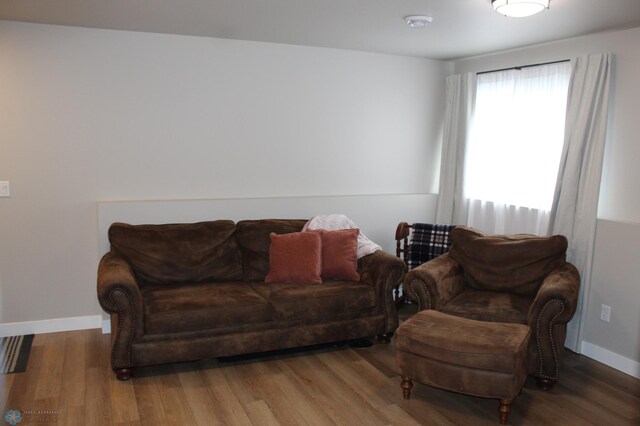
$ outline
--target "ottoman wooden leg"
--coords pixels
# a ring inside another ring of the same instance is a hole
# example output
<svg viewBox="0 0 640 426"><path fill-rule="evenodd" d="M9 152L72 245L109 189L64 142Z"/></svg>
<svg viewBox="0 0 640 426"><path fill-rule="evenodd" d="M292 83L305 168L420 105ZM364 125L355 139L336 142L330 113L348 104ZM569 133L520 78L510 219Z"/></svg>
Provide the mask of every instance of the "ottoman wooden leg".
<svg viewBox="0 0 640 426"><path fill-rule="evenodd" d="M402 379L401 386L403 390L403 398L406 400L410 399L410 394L413 387L413 385L412 381L409 377L403 376L402 375Z"/></svg>
<svg viewBox="0 0 640 426"><path fill-rule="evenodd" d="M376 336L379 343L388 344L391 342L391 338L393 337L394 333L393 332L389 333L388 333Z"/></svg>
<svg viewBox="0 0 640 426"><path fill-rule="evenodd" d="M131 368L123 368L115 370L117 380L124 381L131 379L133 375L133 369Z"/></svg>
<svg viewBox="0 0 640 426"><path fill-rule="evenodd" d="M553 389L557 381L555 380L542 378L536 377L537 386L545 391L549 391Z"/></svg>
<svg viewBox="0 0 640 426"><path fill-rule="evenodd" d="M511 411L511 407L513 400L509 400L501 399L500 401L500 405L498 410L499 412L499 418L500 424L507 424L508 422L508 418Z"/></svg>

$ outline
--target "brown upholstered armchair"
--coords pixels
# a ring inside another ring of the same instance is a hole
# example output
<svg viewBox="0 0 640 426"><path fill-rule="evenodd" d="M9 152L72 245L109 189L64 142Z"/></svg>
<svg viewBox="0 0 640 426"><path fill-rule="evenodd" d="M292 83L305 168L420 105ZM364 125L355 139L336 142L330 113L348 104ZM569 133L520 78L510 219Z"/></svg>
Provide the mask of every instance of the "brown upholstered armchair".
<svg viewBox="0 0 640 426"><path fill-rule="evenodd" d="M532 334L528 350L528 372L536 378L538 385L544 389L552 389L558 379L567 325L576 311L580 280L579 274L575 267L564 260L568 242L564 236L541 237L530 235L514 235L510 236L488 235L471 228L459 226L451 231L453 243L449 252L412 270L405 275L403 286L408 299L418 304L419 310L432 309L456 316L484 321L527 324L531 329Z"/></svg>

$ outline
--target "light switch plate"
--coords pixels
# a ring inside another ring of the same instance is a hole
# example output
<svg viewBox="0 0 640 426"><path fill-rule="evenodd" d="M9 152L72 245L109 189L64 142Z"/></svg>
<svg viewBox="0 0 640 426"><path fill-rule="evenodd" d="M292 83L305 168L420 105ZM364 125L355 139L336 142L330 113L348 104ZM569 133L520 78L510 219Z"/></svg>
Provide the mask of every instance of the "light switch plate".
<svg viewBox="0 0 640 426"><path fill-rule="evenodd" d="M601 312L600 319L605 322L610 322L611 311L611 307L607 305L602 304L601 307Z"/></svg>
<svg viewBox="0 0 640 426"><path fill-rule="evenodd" d="M10 197L10 182L8 181L0 181L0 197Z"/></svg>

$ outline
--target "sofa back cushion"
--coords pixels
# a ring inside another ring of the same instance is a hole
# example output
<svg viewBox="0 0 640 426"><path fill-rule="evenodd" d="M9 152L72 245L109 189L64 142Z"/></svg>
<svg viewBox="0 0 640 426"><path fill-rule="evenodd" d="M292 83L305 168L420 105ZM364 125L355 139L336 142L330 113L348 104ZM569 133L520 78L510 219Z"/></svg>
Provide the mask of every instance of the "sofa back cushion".
<svg viewBox="0 0 640 426"><path fill-rule="evenodd" d="M236 226L236 237L242 256L242 262L245 281L264 281L266 276L269 271L269 250L271 242L270 233L282 234L301 231L307 220L289 220L267 219L265 220L247 220L238 222Z"/></svg>
<svg viewBox="0 0 640 426"><path fill-rule="evenodd" d="M127 261L132 267L136 277L144 283L165 284L175 284L187 282L222 281L242 281L242 261L234 234L235 226L234 222L229 220L219 220L189 224L135 225L116 223L111 225L108 235L112 250Z"/></svg>
<svg viewBox="0 0 640 426"><path fill-rule="evenodd" d="M499 291L530 296L534 296L545 277L551 272L564 264L567 245L567 240L564 236L558 235L547 237L521 234L517 235L489 235L468 227L458 226L451 231L452 245L449 255L461 265L467 286L480 290Z"/></svg>

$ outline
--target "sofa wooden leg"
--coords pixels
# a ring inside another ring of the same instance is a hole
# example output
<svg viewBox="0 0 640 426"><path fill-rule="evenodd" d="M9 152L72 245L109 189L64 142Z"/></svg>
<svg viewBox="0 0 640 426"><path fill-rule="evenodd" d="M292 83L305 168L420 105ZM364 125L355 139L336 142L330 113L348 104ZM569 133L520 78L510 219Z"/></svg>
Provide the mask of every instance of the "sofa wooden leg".
<svg viewBox="0 0 640 426"><path fill-rule="evenodd" d="M509 400L501 399L498 411L499 411L499 420L500 424L507 424L508 422L508 418L511 411L511 408L513 400Z"/></svg>
<svg viewBox="0 0 640 426"><path fill-rule="evenodd" d="M122 369L116 369L115 371L117 380L124 381L131 379L133 375L133 369L129 368L120 368Z"/></svg>
<svg viewBox="0 0 640 426"><path fill-rule="evenodd" d="M392 333L388 333L380 335L377 336L377 338L378 342L386 344L390 343L391 339L394 334L393 331Z"/></svg>
<svg viewBox="0 0 640 426"><path fill-rule="evenodd" d="M402 375L402 380L401 385L403 392L403 398L406 400L410 399L411 389L412 391L413 385L412 381L409 377L403 376Z"/></svg>
<svg viewBox="0 0 640 426"><path fill-rule="evenodd" d="M556 380L548 379L537 377L536 378L537 386L542 389L546 391L551 391L554 387L557 382Z"/></svg>

